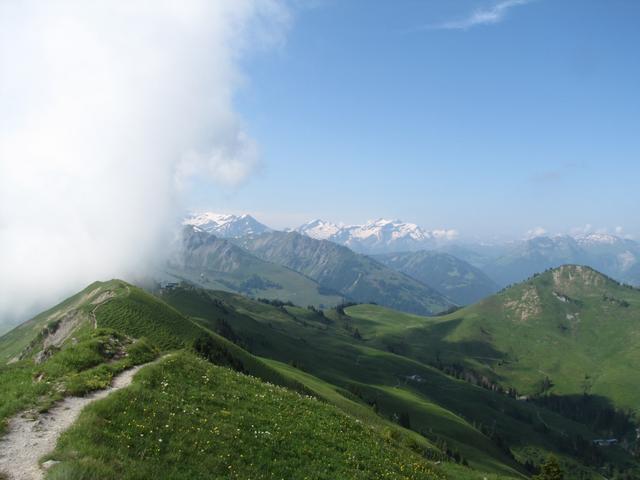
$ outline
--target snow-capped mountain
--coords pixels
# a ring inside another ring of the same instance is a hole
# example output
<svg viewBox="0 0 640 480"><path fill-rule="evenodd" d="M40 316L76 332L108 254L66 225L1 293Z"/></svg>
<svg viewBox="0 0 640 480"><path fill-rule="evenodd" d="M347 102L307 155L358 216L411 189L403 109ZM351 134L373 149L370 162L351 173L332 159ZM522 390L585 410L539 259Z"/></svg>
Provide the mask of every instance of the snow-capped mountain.
<svg viewBox="0 0 640 480"><path fill-rule="evenodd" d="M270 231L271 229L258 221L250 215L246 214L241 215L225 214L221 214L210 212L205 212L191 215L183 221L183 225L191 225L211 234L224 238L238 238L247 235L255 235Z"/></svg>
<svg viewBox="0 0 640 480"><path fill-rule="evenodd" d="M573 237L579 245L585 246L608 245L619 245L624 243L625 239L619 237L611 234L601 233L591 233L587 234L580 234Z"/></svg>
<svg viewBox="0 0 640 480"><path fill-rule="evenodd" d="M345 227L341 224L336 224L322 220L318 219L306 223L295 230L312 238L323 240L331 240Z"/></svg>
<svg viewBox="0 0 640 480"><path fill-rule="evenodd" d="M346 246L360 253L384 253L398 251L413 251L428 248L433 248L443 241L454 239L457 233L453 230L440 230L428 231L413 223L409 223L398 220L379 219L360 225L347 225L337 224L321 220L314 220L299 227L297 231L312 238L332 241Z"/></svg>

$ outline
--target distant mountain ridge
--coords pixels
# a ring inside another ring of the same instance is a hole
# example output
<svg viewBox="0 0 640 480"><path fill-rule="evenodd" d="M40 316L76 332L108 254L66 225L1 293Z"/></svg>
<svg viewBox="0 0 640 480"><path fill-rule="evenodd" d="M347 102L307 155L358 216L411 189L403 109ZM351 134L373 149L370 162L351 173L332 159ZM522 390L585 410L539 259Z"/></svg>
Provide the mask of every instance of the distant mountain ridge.
<svg viewBox="0 0 640 480"><path fill-rule="evenodd" d="M374 302L393 308L412 313L429 314L439 313L455 305L455 303L431 287L403 273L390 268L367 256L353 252L348 248L329 241L314 239L296 232L279 232L275 231L256 236L249 236L234 240L237 244L264 260L281 265L306 275L329 289L340 292L347 297L358 302Z"/></svg>
<svg viewBox="0 0 640 480"><path fill-rule="evenodd" d="M416 224L395 220L380 219L359 225L344 225L321 220L313 220L295 229L298 233L317 240L326 240L347 247L357 253L372 255L411 252L426 250L449 254L476 267L501 287L522 281L536 273L565 264L581 264L590 266L622 282L640 286L640 244L636 241L605 233L588 233L573 235L537 236L523 240L491 245L456 241L457 232L453 230L426 230ZM276 230L260 222L250 215L234 215L205 212L185 218L184 224L195 226L220 238L236 239L255 236ZM425 269L422 273L414 271L412 276L442 292L442 282L433 279L439 275Z"/></svg>
<svg viewBox="0 0 640 480"><path fill-rule="evenodd" d="M385 253L401 251L412 251L436 247L440 242L449 241L455 238L458 233L454 230L437 230L429 231L424 229L416 224L395 220L380 219L360 225L341 225L317 219L298 227L296 231L312 238L331 241L348 247L359 253Z"/></svg>
<svg viewBox="0 0 640 480"><path fill-rule="evenodd" d="M497 292L500 287L482 271L469 263L454 256L442 252L421 250L423 251L395 253L374 256L375 259L388 266L404 273L434 288L460 305L469 305Z"/></svg>
<svg viewBox="0 0 640 480"><path fill-rule="evenodd" d="M217 237L197 227L186 225L183 229L181 246L176 251L168 266L168 273L179 279L183 279L206 288L213 288L252 296L289 301L304 305L333 306L343 301L342 296L323 287L310 278L286 267L261 259L227 239Z"/></svg>
<svg viewBox="0 0 640 480"><path fill-rule="evenodd" d="M640 277L637 266L640 259L640 244L632 240L604 234L592 234L573 236L565 235L536 237L509 245L501 256L489 260L483 265L476 265L502 286L521 281L536 273L565 264L578 264L587 265L612 277L619 281L636 285L640 284Z"/></svg>

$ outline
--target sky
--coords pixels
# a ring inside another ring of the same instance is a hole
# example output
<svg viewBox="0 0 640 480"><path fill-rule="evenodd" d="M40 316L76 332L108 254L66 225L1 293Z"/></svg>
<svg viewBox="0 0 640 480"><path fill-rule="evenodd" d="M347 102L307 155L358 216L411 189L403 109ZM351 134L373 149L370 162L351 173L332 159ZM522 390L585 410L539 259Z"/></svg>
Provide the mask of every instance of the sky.
<svg viewBox="0 0 640 480"><path fill-rule="evenodd" d="M427 229L455 229L462 239L512 239L538 234L605 230L639 238L640 66L640 2L616 0L136 0L121 2L108 0L25 0L0 4L0 331L98 280L148 278L164 266L182 216L190 209L250 214L275 228L294 227L315 218L352 224L383 217L415 222Z"/></svg>
<svg viewBox="0 0 640 480"><path fill-rule="evenodd" d="M250 56L243 61L244 82L235 97L236 107L259 150L259 167L241 186L225 187L194 181L187 202L192 209L251 214L274 227L293 227L313 218L355 223L382 217L415 222L427 228L456 228L463 236L519 238L533 232L561 233L603 230L637 236L640 232L640 189L636 188L640 172L640 28L640 3L629 0L415 0L409 1L327 0L291 5L292 21L283 44L269 52Z"/></svg>

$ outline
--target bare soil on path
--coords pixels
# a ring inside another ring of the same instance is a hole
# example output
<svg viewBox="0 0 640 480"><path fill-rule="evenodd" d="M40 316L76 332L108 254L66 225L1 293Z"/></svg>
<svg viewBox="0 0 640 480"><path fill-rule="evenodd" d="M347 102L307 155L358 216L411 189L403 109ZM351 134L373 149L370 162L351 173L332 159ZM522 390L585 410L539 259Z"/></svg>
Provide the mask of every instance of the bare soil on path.
<svg viewBox="0 0 640 480"><path fill-rule="evenodd" d="M135 374L149 363L128 369L115 376L110 387L106 389L94 392L84 397L67 397L45 413L25 412L14 417L10 421L6 435L0 439L0 479L3 475L9 480L40 480L44 478L45 470L40 466L39 461L42 457L54 450L59 436L76 421L84 407L130 385Z"/></svg>

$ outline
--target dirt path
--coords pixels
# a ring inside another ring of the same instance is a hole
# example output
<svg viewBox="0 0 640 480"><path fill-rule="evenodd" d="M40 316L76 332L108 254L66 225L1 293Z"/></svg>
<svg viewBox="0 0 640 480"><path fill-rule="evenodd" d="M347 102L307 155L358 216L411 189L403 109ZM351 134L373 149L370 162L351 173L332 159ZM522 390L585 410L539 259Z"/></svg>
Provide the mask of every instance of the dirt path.
<svg viewBox="0 0 640 480"><path fill-rule="evenodd" d="M67 397L46 413L34 417L23 413L12 418L9 423L8 433L0 441L0 473L5 475L8 480L38 480L44 478L44 470L40 468L39 459L54 450L55 446L60 435L72 425L79 416L84 407L93 402L107 397L111 393L130 385L134 376L140 369L149 364L145 364L131 368L114 377L112 384L109 388L95 392L84 397Z"/></svg>

